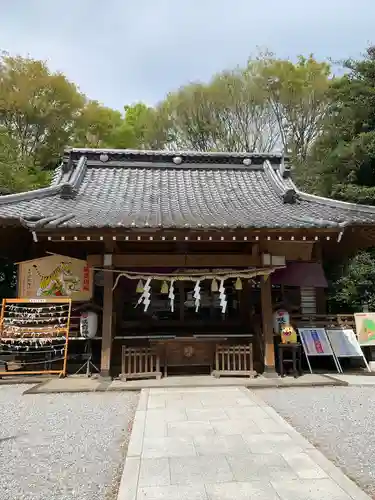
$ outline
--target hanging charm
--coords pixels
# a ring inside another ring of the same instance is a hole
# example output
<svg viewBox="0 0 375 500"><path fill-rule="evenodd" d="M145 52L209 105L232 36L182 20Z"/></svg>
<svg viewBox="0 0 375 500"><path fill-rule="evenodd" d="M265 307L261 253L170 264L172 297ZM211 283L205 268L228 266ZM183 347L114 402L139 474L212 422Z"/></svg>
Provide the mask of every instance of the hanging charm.
<svg viewBox="0 0 375 500"><path fill-rule="evenodd" d="M216 279L215 277L212 281L211 286L211 291L214 292L218 292L218 284Z"/></svg>
<svg viewBox="0 0 375 500"><path fill-rule="evenodd" d="M242 290L243 286L242 288L242 282L240 278L238 276L235 283L235 289L238 290Z"/></svg>
<svg viewBox="0 0 375 500"><path fill-rule="evenodd" d="M168 285L166 281L163 281L160 292L162 294L168 294Z"/></svg>
<svg viewBox="0 0 375 500"><path fill-rule="evenodd" d="M136 289L136 293L143 293L144 291L144 286L142 281L141 278L138 282Z"/></svg>
<svg viewBox="0 0 375 500"><path fill-rule="evenodd" d="M170 301L171 312L174 312L174 302L175 298L174 289L174 281L172 278L170 285L168 297Z"/></svg>
<svg viewBox="0 0 375 500"><path fill-rule="evenodd" d="M200 304L200 280L197 280L195 285L194 290L193 296L195 300L195 312L198 312Z"/></svg>
<svg viewBox="0 0 375 500"><path fill-rule="evenodd" d="M227 306L226 294L225 293L224 281L222 278L220 281L219 293L220 291L220 306L222 310L222 314L225 314Z"/></svg>

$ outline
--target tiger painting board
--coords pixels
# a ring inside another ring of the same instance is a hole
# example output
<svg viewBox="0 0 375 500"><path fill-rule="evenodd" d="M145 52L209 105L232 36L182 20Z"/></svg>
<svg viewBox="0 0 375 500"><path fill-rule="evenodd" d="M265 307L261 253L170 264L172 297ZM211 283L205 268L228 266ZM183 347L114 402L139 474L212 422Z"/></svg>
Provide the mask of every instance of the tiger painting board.
<svg viewBox="0 0 375 500"><path fill-rule="evenodd" d="M337 329L327 329L326 332L331 345L334 352L337 358L362 358L367 369L370 373L371 370L362 351L361 347L357 339L353 329L335 328Z"/></svg>
<svg viewBox="0 0 375 500"><path fill-rule="evenodd" d="M332 348L328 337L325 328L300 328L298 329L308 365L311 373L312 373L312 370L309 358L312 357L320 357L327 356L332 357L336 367L338 373L342 373L342 370L338 360Z"/></svg>
<svg viewBox="0 0 375 500"><path fill-rule="evenodd" d="M20 298L40 298L47 297L54 298L63 297L70 298L74 301L87 301L92 298L93 288L93 280L92 271L88 266L86 261L60 255L55 254L35 259L18 263L17 293Z"/></svg>

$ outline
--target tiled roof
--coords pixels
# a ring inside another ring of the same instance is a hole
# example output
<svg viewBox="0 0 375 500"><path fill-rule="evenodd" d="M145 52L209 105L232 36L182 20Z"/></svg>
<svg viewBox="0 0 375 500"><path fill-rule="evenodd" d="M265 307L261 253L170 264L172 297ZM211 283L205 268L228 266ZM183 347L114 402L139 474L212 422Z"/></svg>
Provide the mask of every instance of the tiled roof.
<svg viewBox="0 0 375 500"><path fill-rule="evenodd" d="M23 222L30 227L80 227L84 228L105 227L141 228L153 227L174 228L290 228L328 227L337 225L375 223L375 207L358 205L336 201L302 193L294 185L280 155L269 155L238 153L208 153L151 151L72 149L67 152L49 187L39 190L0 197L0 222L11 219Z"/></svg>

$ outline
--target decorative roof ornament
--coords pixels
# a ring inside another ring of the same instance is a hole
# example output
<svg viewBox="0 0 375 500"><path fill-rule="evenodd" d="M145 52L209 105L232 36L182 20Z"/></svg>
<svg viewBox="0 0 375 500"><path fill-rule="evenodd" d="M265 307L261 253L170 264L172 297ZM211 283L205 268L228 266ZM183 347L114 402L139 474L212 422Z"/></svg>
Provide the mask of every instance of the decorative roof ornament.
<svg viewBox="0 0 375 500"><path fill-rule="evenodd" d="M290 188L285 191L282 196L283 202L285 204L296 204L300 198L300 197L296 191L292 188Z"/></svg>
<svg viewBox="0 0 375 500"><path fill-rule="evenodd" d="M181 157L180 156L176 156L173 158L173 162L177 165L180 165L182 162L183 161Z"/></svg>
<svg viewBox="0 0 375 500"><path fill-rule="evenodd" d="M106 162L110 159L109 158L108 154L104 153L102 153L99 158L101 162L105 163Z"/></svg>
<svg viewBox="0 0 375 500"><path fill-rule="evenodd" d="M244 158L243 160L243 164L246 166L250 166L252 162L251 158Z"/></svg>

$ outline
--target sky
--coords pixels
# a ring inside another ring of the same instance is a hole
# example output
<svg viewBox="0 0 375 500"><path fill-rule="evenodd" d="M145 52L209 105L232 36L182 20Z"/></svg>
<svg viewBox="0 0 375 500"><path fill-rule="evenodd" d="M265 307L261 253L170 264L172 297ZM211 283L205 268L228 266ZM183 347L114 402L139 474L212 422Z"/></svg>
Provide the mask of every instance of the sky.
<svg viewBox="0 0 375 500"><path fill-rule="evenodd" d="M299 54L308 55L312 52L317 59L360 57L370 43L375 43L375 0L132 0L0 0L0 49L13 54L46 60L51 69L62 71L90 98L110 107L122 110L124 105L142 101L152 105L163 99L166 94L191 81L208 81L212 75L222 70L245 64L248 58L256 53L258 47L275 52L277 56L293 59Z"/></svg>

